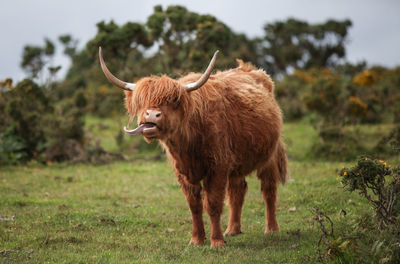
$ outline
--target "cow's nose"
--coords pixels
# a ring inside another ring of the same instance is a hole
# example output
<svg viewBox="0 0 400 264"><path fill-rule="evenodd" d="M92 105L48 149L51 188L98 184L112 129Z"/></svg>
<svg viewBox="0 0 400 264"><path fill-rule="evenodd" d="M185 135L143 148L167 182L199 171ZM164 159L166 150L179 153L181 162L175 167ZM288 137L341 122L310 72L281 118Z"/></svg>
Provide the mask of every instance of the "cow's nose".
<svg viewBox="0 0 400 264"><path fill-rule="evenodd" d="M161 120L162 116L162 115L161 111L156 110L152 109L150 109L145 111L146 119L147 122L154 122L154 123Z"/></svg>

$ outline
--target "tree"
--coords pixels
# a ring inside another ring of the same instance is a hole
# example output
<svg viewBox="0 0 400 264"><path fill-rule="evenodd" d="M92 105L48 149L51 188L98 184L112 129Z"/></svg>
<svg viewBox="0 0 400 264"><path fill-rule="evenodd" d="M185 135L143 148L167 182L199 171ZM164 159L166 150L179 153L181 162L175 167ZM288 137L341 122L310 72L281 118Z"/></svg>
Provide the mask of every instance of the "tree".
<svg viewBox="0 0 400 264"><path fill-rule="evenodd" d="M61 66L55 66L51 65L51 62L55 52L55 46L53 42L45 37L45 42L44 46L37 46L27 45L24 47L21 64L20 64L23 69L28 72L30 78L34 79L39 77L46 65L49 65L47 69L48 69L49 76L47 82L50 83L52 78L54 78L55 74L61 69Z"/></svg>
<svg viewBox="0 0 400 264"><path fill-rule="evenodd" d="M345 47L348 30L352 24L350 20L337 21L333 20L328 20L327 22L319 24L308 24L307 22L291 18L286 21L278 21L270 24L266 24L264 28L265 34L263 44L262 42L264 55L262 61L268 72L274 75L286 73L289 69L298 68L309 69L313 67L331 67L336 65L340 59L345 57Z"/></svg>
<svg viewBox="0 0 400 264"><path fill-rule="evenodd" d="M22 58L21 67L28 72L31 78L36 78L39 73L48 62L50 57L55 54L55 47L53 43L49 39L45 39L45 47L38 46L34 46L28 45L24 47Z"/></svg>
<svg viewBox="0 0 400 264"><path fill-rule="evenodd" d="M216 50L220 50L221 54L217 61L217 67L231 67L235 65L235 58L241 58L248 61L256 62L255 47L255 43L242 34L236 34L226 25L213 16L209 15L200 15L196 13L188 11L185 7L179 6L170 6L165 10L160 6L155 6L154 12L148 19L146 24L155 42L159 47L153 59L158 62L155 64L159 66L159 71L171 73L176 72L180 73L190 71L202 71L208 63L211 56Z"/></svg>
<svg viewBox="0 0 400 264"><path fill-rule="evenodd" d="M153 74L165 73L173 77L193 71L203 71L213 54L218 48L221 52L217 61L217 68L236 67L236 58L242 58L243 60L255 62L257 57L255 54L256 42L248 39L245 35L235 33L227 26L210 15L202 15L192 12L181 6L169 6L165 10L160 6L156 6L152 15L149 16L145 24L130 22L120 26L112 21L108 22L101 21L97 25L97 34L88 42L83 50L75 53L72 57L72 64L65 81L56 94L60 97L71 96L81 87L85 88L83 92L88 99L87 106L90 111L99 115L109 115L111 111L121 111L120 103L123 98L123 93L113 87L106 79L99 66L98 57L98 47L102 46L107 65L114 74L119 78L129 82L135 82L141 77ZM71 40L71 36L63 36L59 39L67 48Z"/></svg>
<svg viewBox="0 0 400 264"><path fill-rule="evenodd" d="M78 40L73 38L72 36L68 34L64 34L64 35L59 36L59 40L62 44L64 47L64 54L71 58L72 59L75 57L78 43Z"/></svg>
<svg viewBox="0 0 400 264"><path fill-rule="evenodd" d="M129 69L124 69L128 60L129 54L133 52L139 53L142 57L142 51L152 46L153 42L146 28L142 24L129 22L119 27L112 19L109 23L101 22L97 24L98 31L95 37L86 44L86 51L89 57L97 66L97 58L99 45L103 47L103 51L111 68L118 68L122 70L127 70ZM131 73L131 78L133 73Z"/></svg>

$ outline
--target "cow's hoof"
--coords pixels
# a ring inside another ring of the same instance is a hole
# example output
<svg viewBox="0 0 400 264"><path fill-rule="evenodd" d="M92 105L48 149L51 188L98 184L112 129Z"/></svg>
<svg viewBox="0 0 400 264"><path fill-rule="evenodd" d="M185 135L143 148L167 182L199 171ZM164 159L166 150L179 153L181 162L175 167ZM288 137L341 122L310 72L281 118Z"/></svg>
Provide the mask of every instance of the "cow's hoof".
<svg viewBox="0 0 400 264"><path fill-rule="evenodd" d="M204 241L205 239L198 238L194 237L192 237L189 243L189 245L204 245Z"/></svg>
<svg viewBox="0 0 400 264"><path fill-rule="evenodd" d="M225 247L225 241L223 240L211 240L211 247L214 248L218 248Z"/></svg>
<svg viewBox="0 0 400 264"><path fill-rule="evenodd" d="M230 236L236 236L241 234L243 233L239 230L229 230L227 229L224 234L225 237Z"/></svg>
<svg viewBox="0 0 400 264"><path fill-rule="evenodd" d="M238 235L242 233L241 230L240 224L234 224L232 225L228 225L228 226L225 232L224 233L225 238L227 236L234 236Z"/></svg>
<svg viewBox="0 0 400 264"><path fill-rule="evenodd" d="M275 233L279 232L279 228L278 226L274 226L272 227L266 227L264 233L264 234L271 233Z"/></svg>

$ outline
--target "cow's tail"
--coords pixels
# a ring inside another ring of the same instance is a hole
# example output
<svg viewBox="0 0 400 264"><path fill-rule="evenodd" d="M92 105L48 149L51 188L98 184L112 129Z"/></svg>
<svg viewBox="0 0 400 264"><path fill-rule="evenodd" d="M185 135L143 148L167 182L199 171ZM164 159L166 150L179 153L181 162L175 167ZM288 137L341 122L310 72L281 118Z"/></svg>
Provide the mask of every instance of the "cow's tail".
<svg viewBox="0 0 400 264"><path fill-rule="evenodd" d="M280 140L278 145L277 147L276 156L275 156L278 168L279 174L279 179L282 184L284 184L288 181L290 177L289 178L288 164L288 160L285 149L285 144Z"/></svg>

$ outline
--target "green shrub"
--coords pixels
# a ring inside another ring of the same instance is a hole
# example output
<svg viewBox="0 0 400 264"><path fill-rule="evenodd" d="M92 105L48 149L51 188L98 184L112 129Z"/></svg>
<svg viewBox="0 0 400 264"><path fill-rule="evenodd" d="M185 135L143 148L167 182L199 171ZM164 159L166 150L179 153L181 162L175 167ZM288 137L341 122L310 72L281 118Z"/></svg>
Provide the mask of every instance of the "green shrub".
<svg viewBox="0 0 400 264"><path fill-rule="evenodd" d="M388 135L383 136L380 140L376 145L373 152L380 156L387 155L392 156L396 154L400 151L400 126L396 126L398 127L393 128Z"/></svg>
<svg viewBox="0 0 400 264"><path fill-rule="evenodd" d="M22 139L13 133L15 127L10 127L0 134L0 164L15 164L21 161L27 160L28 156L26 152L26 146Z"/></svg>
<svg viewBox="0 0 400 264"><path fill-rule="evenodd" d="M353 131L344 130L342 126L338 125L322 125L319 129L318 138L313 144L311 150L310 156L311 156L317 159L333 160L348 161L353 159L357 157L361 153L365 153L365 149L363 145L361 145L362 141L360 141L359 136L357 132Z"/></svg>
<svg viewBox="0 0 400 264"><path fill-rule="evenodd" d="M375 66L360 72L355 76L346 74L339 69L335 70L327 68L313 68L306 71L304 70L296 69L293 74L284 76L281 81L276 81L276 96L285 114L287 119L295 119L307 115L311 112L317 113L322 119L324 123L337 124L378 123L396 121L400 120L400 93L397 91L400 86L400 67L389 69Z"/></svg>
<svg viewBox="0 0 400 264"><path fill-rule="evenodd" d="M368 212L362 215L350 218L344 214L347 218L344 226L341 226L341 231L334 232L334 227L335 223L324 213L317 208L314 208L314 221L318 222L321 235L318 244L319 261L324 262L327 260L336 260L335 263L400 263L400 167L393 168L384 161L361 156L353 167L340 169L339 175L345 190L352 192L357 191L361 196L367 200L370 205L375 217Z"/></svg>
<svg viewBox="0 0 400 264"><path fill-rule="evenodd" d="M378 222L378 227L379 229L390 224L393 224L400 213L400 179L399 168L391 169L389 165L382 160L371 159L367 157L364 157L359 159L356 165L351 168L343 168L340 173L342 179L342 183L346 189L352 192L357 191L371 204L375 211Z"/></svg>
<svg viewBox="0 0 400 264"><path fill-rule="evenodd" d="M283 112L285 120L296 120L300 119L305 116L306 110L302 100L302 95L307 84L308 83L304 79L305 72L301 71L296 71L297 75L287 75L280 81L275 81L276 86L275 89L275 95Z"/></svg>
<svg viewBox="0 0 400 264"><path fill-rule="evenodd" d="M4 107L4 123L1 124L1 136L3 141L8 142L8 149L2 149L4 155L11 157L15 157L15 160L23 160L37 157L39 153L43 151L46 141L44 129L45 124L43 119L47 114L52 112L53 108L43 91L38 85L29 79L26 79L21 82L13 89L4 93L3 101Z"/></svg>
<svg viewBox="0 0 400 264"><path fill-rule="evenodd" d="M344 122L347 115L346 111L348 94L345 88L345 80L342 76L334 74L333 72L328 69L319 70L315 69L310 74L312 79L309 83L308 90L303 99L305 104L309 110L317 113L324 119L324 123L335 124L341 124Z"/></svg>
<svg viewBox="0 0 400 264"><path fill-rule="evenodd" d="M400 84L400 66L393 69L387 69L379 67L374 67L370 69L377 75L377 82L373 85L376 95L379 99L379 103L382 110L382 114L391 118L385 118L391 121L395 121L395 122L400 120L400 94L399 90Z"/></svg>
<svg viewBox="0 0 400 264"><path fill-rule="evenodd" d="M81 119L82 114L80 110L72 100L58 105L52 100L47 89L39 86L30 79L25 79L14 87L8 91L1 93L0 108L4 109L4 114L0 123L0 138L1 142L0 153L0 163L7 164L11 164L19 162L24 162L33 159L41 161L55 161L70 160L76 158L73 154L67 153L71 150L67 146L74 142L73 145L83 148L84 140L83 122Z"/></svg>
<svg viewBox="0 0 400 264"><path fill-rule="evenodd" d="M369 216L368 214L359 218L354 222L350 233L347 237L352 237L352 242L354 250L361 256L363 261L367 263L400 263L400 167L392 168L384 160L371 159L367 157L363 157L358 160L356 165L350 168L343 168L339 174L345 189L351 192L356 191L369 202L375 214L375 218Z"/></svg>

